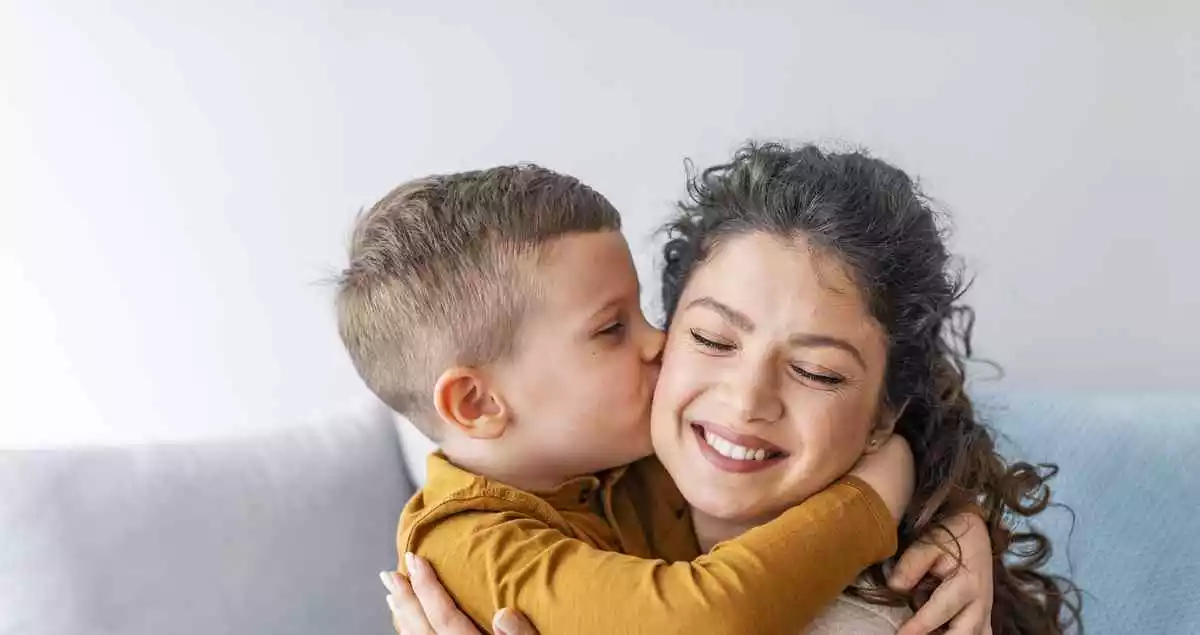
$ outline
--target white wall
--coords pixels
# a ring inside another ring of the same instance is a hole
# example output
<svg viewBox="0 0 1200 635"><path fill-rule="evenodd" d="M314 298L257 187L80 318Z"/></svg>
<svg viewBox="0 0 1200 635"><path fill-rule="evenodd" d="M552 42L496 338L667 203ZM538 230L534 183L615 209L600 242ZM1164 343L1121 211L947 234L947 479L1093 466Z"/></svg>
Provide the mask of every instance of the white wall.
<svg viewBox="0 0 1200 635"><path fill-rule="evenodd" d="M1011 386L1099 390L1194 389L1200 384L1195 184L1200 146L1200 6L1193 2L933 2L755 3L743 9L697 9L698 2L545 3L256 2L162 3L77 1L0 4L0 445L22 445L194 437L287 424L333 410L364 395L336 340L326 279L337 271L352 215L399 181L420 174L529 159L578 175L604 192L622 209L645 274L651 274L647 239L683 189L682 157L711 163L749 137L843 140L867 145L922 177L927 189L957 214L957 246L978 274L979 349L1007 367Z"/></svg>

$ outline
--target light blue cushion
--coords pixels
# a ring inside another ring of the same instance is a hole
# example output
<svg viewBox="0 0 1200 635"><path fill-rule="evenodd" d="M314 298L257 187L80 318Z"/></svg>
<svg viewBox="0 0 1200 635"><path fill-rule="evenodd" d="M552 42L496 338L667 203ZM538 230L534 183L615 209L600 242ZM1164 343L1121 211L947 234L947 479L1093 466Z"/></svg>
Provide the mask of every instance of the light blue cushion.
<svg viewBox="0 0 1200 635"><path fill-rule="evenodd" d="M1073 536L1070 513L1053 509L1043 514L1040 526L1050 534L1056 551L1050 565L1057 572L1068 573L1084 590L1084 621L1089 635L1143 633L1200 634L1200 499L1196 463L1200 458L1200 395L1076 396L1059 394L984 394L976 397L981 415L1006 437L1003 448L1008 457L1057 463L1061 471L1051 483L1055 500L1070 506L1076 515Z"/></svg>

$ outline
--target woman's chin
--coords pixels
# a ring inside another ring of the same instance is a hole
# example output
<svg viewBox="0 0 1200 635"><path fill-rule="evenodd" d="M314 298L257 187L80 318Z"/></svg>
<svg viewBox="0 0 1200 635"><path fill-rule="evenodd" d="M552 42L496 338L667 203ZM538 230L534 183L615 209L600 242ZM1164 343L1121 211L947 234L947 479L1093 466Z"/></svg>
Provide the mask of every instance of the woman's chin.
<svg viewBox="0 0 1200 635"><path fill-rule="evenodd" d="M712 492L693 492L693 496L688 497L688 492L684 492L685 496L694 513L698 512L710 518L732 524L757 524L772 516L768 511L769 506L765 505L760 501L748 499L744 496L717 495Z"/></svg>
<svg viewBox="0 0 1200 635"><path fill-rule="evenodd" d="M787 492L773 488L768 491L757 491L747 483L742 483L740 487L711 487L711 481L705 487L703 478L693 478L688 481L690 486L679 488L693 510L724 523L754 525L769 522L790 508L801 503L811 495L806 487L797 487Z"/></svg>

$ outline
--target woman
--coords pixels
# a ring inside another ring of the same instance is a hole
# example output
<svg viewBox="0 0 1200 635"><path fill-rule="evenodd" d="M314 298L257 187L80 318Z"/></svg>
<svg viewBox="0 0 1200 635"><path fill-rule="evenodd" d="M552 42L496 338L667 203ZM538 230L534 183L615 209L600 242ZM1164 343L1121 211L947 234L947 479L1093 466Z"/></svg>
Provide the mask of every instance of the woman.
<svg viewBox="0 0 1200 635"><path fill-rule="evenodd" d="M771 144L746 146L727 164L715 166L694 177L664 249L663 296L669 332L650 422L656 453L689 503L698 540L703 550L765 521L830 484L891 435L900 434L911 446L917 466L916 494L899 528L901 551L954 514L976 507L983 517L995 553L992 633L1060 633L1079 617L1070 582L1038 571L1050 552L1047 539L1037 532L1011 533L1002 521L1005 513L1026 517L1038 514L1049 504L1044 474L1027 463L1006 464L995 451L992 436L979 422L964 389L963 363L970 353L971 310L958 302L964 289L927 201L904 172L861 153L827 153L813 146L794 148ZM906 593L915 582L904 562L891 589L883 565L873 567L816 628L834 629L855 609L875 627L895 625L895 616L878 607L892 604L920 605L927 599L926 586ZM951 628L987 625L987 607L972 605L953 618ZM926 632L950 616L928 614L902 631ZM955 572L955 559L946 558L932 569L943 578ZM766 461L737 461L760 449ZM954 592L946 583L935 594Z"/></svg>

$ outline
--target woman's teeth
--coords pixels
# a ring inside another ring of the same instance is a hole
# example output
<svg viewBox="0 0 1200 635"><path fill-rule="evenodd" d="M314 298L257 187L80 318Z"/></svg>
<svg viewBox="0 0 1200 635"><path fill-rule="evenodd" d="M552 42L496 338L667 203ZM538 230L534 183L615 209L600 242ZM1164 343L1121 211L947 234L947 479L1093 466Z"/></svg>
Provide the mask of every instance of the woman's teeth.
<svg viewBox="0 0 1200 635"><path fill-rule="evenodd" d="M763 461L776 455L764 449L752 449L734 444L721 437L709 432L705 432L704 437L705 442L720 454L728 458L745 461Z"/></svg>

